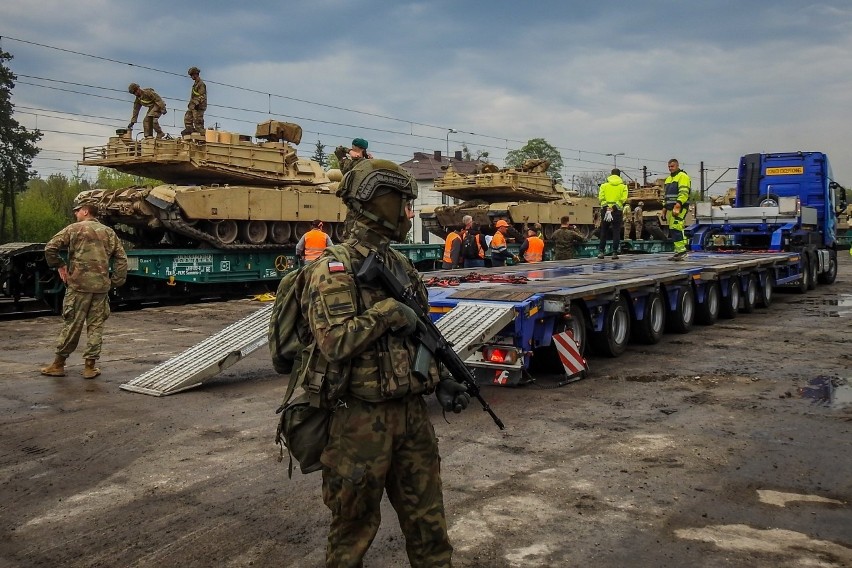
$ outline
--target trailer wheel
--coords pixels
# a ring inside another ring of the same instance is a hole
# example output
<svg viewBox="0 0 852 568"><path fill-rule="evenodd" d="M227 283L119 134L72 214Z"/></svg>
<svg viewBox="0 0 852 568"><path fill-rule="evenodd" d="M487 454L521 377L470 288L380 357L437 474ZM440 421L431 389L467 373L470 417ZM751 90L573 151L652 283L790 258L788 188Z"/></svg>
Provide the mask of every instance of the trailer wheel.
<svg viewBox="0 0 852 568"><path fill-rule="evenodd" d="M723 296L720 306L719 317L725 319L732 319L736 317L738 311L741 294L737 276L733 276L728 279L727 284L724 284L727 294Z"/></svg>
<svg viewBox="0 0 852 568"><path fill-rule="evenodd" d="M721 296L719 283L714 281L705 285L704 294L704 301L696 305L696 322L702 325L711 325L715 323L719 316L721 301Z"/></svg>
<svg viewBox="0 0 852 568"><path fill-rule="evenodd" d="M742 295L742 306L740 311L744 313L753 313L758 299L758 285L756 276L752 273L747 276L746 287L744 292Z"/></svg>
<svg viewBox="0 0 852 568"><path fill-rule="evenodd" d="M623 296L619 296L617 300L610 303L607 308L602 331L592 333L590 339L596 352L601 355L611 357L617 357L625 351L630 334L630 316L627 304Z"/></svg>
<svg viewBox="0 0 852 568"><path fill-rule="evenodd" d="M646 296L642 320L632 319L631 324L632 337L635 341L647 344L654 344L658 343L662 336L664 331L665 321L665 304L660 292L655 292Z"/></svg>
<svg viewBox="0 0 852 568"><path fill-rule="evenodd" d="M771 305L774 294L775 278L773 272L767 272L762 285L759 290L757 301L758 306L767 308Z"/></svg>
<svg viewBox="0 0 852 568"><path fill-rule="evenodd" d="M680 286L676 293L676 303L674 308L667 313L666 329L676 333L686 333L690 331L694 322L695 312L695 296L693 291L691 285Z"/></svg>
<svg viewBox="0 0 852 568"><path fill-rule="evenodd" d="M837 275L837 251L834 249L829 249L829 265L827 271L818 275L818 280L820 284L830 285L835 282Z"/></svg>
<svg viewBox="0 0 852 568"><path fill-rule="evenodd" d="M571 324L575 342L578 344L581 355L585 355L589 336L588 329L589 324L582 306L572 303L569 309L569 313L571 317Z"/></svg>
<svg viewBox="0 0 852 568"><path fill-rule="evenodd" d="M818 272L818 261L816 251L812 251L809 257L809 273L808 290L812 290L816 288L817 284Z"/></svg>

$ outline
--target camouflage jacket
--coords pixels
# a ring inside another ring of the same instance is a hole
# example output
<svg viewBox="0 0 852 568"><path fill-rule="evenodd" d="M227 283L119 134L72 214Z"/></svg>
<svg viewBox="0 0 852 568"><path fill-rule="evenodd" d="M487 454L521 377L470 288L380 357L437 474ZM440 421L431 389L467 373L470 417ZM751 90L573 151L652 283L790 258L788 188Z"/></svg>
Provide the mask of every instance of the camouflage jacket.
<svg viewBox="0 0 852 568"><path fill-rule="evenodd" d="M45 257L48 265L56 268L66 264L57 252L68 249L68 275L66 285L73 290L86 293L107 293L111 286L121 286L125 282L127 274L127 256L120 240L112 229L92 218L68 226L55 235L45 246ZM109 265L110 259L113 259L113 272L110 276Z"/></svg>
<svg viewBox="0 0 852 568"><path fill-rule="evenodd" d="M141 108L143 106L153 109L158 109L161 114L165 114L166 109L166 105L161 97L151 88L142 89L142 95L136 98L135 97L131 122L136 122Z"/></svg>
<svg viewBox="0 0 852 568"><path fill-rule="evenodd" d="M585 238L576 231L570 228L560 227L553 234L550 240L554 243L554 260L567 260L575 257L575 248L576 244L585 242Z"/></svg>
<svg viewBox="0 0 852 568"><path fill-rule="evenodd" d="M190 110L194 109L204 111L207 107L207 94L206 85L200 77L195 80L191 89L188 107Z"/></svg>
<svg viewBox="0 0 852 568"><path fill-rule="evenodd" d="M302 355L302 367L306 383L323 390L327 401L348 395L363 400L374 402L433 391L439 379L437 367L433 363L428 381L422 382L411 375L417 345L410 338L394 333L406 327L407 319L399 304L381 288L373 288L357 283L354 276L369 253L375 250L381 255L386 265L402 282L411 284L422 307L428 312L428 295L419 275L407 258L384 244L377 247L352 237L339 247L350 257L350 272L335 256L341 256L327 249L321 257L305 267L303 284L299 294L302 311L315 341Z"/></svg>

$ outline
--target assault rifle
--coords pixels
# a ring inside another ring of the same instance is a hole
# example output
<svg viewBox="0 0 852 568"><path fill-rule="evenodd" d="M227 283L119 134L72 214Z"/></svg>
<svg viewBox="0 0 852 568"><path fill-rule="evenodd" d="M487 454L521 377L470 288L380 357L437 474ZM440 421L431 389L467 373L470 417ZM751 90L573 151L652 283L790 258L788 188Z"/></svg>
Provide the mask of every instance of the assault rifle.
<svg viewBox="0 0 852 568"><path fill-rule="evenodd" d="M382 259L375 252L371 252L358 271L355 279L364 284L382 287L395 299L411 308L419 316L418 330L415 335L420 344L415 359L413 373L419 380L427 380L430 363L433 358L442 363L455 379L466 386L468 394L477 399L501 431L505 426L481 395L479 386L472 372L467 368L449 343L421 307L411 286L405 287L387 267Z"/></svg>

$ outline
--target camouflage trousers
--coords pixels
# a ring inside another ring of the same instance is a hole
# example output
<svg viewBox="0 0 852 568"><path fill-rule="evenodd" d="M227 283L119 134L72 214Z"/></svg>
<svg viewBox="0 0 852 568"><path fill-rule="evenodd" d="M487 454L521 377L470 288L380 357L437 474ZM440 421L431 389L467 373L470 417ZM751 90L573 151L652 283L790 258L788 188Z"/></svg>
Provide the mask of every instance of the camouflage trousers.
<svg viewBox="0 0 852 568"><path fill-rule="evenodd" d="M151 137L155 131L159 135L163 135L164 133L159 123L159 117L163 114L158 107L150 107L145 116L142 122L143 126L143 133L145 137Z"/></svg>
<svg viewBox="0 0 852 568"><path fill-rule="evenodd" d="M412 568L438 568L451 566L452 547L449 542L443 502L437 441L422 396L410 396L374 404L352 398L335 411L331 422L329 443L322 455L323 471L323 501L332 512L326 555L326 566L331 567L359 567L380 526L380 506L384 490L396 512L405 538L407 554Z"/></svg>
<svg viewBox="0 0 852 568"><path fill-rule="evenodd" d="M196 108L192 108L187 110L184 116L184 126L187 131L193 131L201 134L205 134L204 114L205 110L200 110Z"/></svg>
<svg viewBox="0 0 852 568"><path fill-rule="evenodd" d="M103 326L110 313L107 293L86 293L67 288L64 296L62 312L63 324L57 342L56 355L67 358L77 347L84 325L87 331L87 343L83 355L84 359L99 359L102 343Z"/></svg>

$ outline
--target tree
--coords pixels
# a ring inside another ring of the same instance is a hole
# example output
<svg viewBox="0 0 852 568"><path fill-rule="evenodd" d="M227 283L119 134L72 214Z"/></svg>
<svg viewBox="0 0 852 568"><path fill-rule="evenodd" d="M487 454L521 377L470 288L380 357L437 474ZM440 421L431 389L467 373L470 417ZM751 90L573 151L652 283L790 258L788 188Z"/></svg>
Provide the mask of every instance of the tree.
<svg viewBox="0 0 852 568"><path fill-rule="evenodd" d="M318 163L324 168L328 165L328 155L324 151L325 145L322 144L320 140L317 140L315 147L314 156L313 154L312 159Z"/></svg>
<svg viewBox="0 0 852 568"><path fill-rule="evenodd" d="M15 195L25 190L27 180L35 173L30 171L33 159L37 156L39 149L35 144L43 137L39 130L30 131L23 127L12 117L14 106L11 101L11 93L17 78L6 65L5 62L12 59L12 55L0 49L0 208L0 239L5 240L8 235L14 241L18 240L18 226ZM11 221L11 232L7 227L7 208L10 213Z"/></svg>
<svg viewBox="0 0 852 568"><path fill-rule="evenodd" d="M605 182L610 173L602 171L600 172L586 172L578 175L572 176L572 186L582 196L588 196L597 197L599 192L600 185Z"/></svg>
<svg viewBox="0 0 852 568"><path fill-rule="evenodd" d="M528 140L527 144L518 150L509 151L506 156L505 160L506 166L517 168L521 166L525 160L533 158L538 159L547 159L550 163L547 172L556 182L562 182L561 171L563 167L563 160L558 150L542 138L537 138Z"/></svg>
<svg viewBox="0 0 852 568"><path fill-rule="evenodd" d="M488 162L489 152L487 151L478 150L475 155L472 154L466 144L467 143L462 143L462 156L465 161L477 161Z"/></svg>
<svg viewBox="0 0 852 568"><path fill-rule="evenodd" d="M152 186L161 185L161 181L125 173L109 168L99 168L97 178L95 185L97 189L121 189L134 186ZM80 191L85 190L81 186Z"/></svg>

